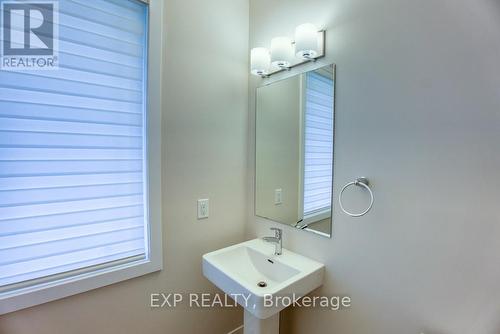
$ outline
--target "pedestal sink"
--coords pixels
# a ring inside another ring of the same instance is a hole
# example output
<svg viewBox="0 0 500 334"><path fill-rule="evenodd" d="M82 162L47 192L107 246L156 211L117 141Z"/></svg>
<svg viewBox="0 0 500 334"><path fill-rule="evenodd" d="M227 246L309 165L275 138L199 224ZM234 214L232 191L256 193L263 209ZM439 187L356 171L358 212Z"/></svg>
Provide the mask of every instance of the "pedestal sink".
<svg viewBox="0 0 500 334"><path fill-rule="evenodd" d="M282 255L274 255L274 246L260 239L254 239L203 255L203 272L205 277L227 294L232 297L245 309L244 320L244 334L279 334L279 312L287 306L288 300L302 297L322 284L324 272L324 265L283 248Z"/></svg>

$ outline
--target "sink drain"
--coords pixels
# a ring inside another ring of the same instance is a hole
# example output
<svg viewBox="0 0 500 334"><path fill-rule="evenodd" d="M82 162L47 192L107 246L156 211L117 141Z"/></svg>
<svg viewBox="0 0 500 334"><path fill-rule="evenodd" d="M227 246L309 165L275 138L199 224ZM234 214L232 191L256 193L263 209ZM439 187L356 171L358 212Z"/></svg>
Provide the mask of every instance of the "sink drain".
<svg viewBox="0 0 500 334"><path fill-rule="evenodd" d="M261 281L257 283L257 286L260 287L266 287L267 285L267 283L263 281Z"/></svg>

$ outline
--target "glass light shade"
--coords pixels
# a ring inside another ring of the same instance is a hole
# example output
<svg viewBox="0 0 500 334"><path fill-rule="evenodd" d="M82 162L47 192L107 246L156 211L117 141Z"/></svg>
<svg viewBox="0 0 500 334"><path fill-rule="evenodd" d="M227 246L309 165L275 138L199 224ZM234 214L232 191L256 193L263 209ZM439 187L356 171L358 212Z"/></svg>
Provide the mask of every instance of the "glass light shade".
<svg viewBox="0 0 500 334"><path fill-rule="evenodd" d="M293 51L292 42L291 38L287 37L276 37L271 40L271 64L280 67L287 67L290 65L290 61L293 57Z"/></svg>
<svg viewBox="0 0 500 334"><path fill-rule="evenodd" d="M267 74L270 66L270 55L268 49L262 47L258 47L251 50L251 73L259 76Z"/></svg>
<svg viewBox="0 0 500 334"><path fill-rule="evenodd" d="M315 25L310 23L305 23L307 24L302 24L296 27L295 34L295 42L296 56L300 58L313 58L317 56L319 51L318 44L318 30Z"/></svg>

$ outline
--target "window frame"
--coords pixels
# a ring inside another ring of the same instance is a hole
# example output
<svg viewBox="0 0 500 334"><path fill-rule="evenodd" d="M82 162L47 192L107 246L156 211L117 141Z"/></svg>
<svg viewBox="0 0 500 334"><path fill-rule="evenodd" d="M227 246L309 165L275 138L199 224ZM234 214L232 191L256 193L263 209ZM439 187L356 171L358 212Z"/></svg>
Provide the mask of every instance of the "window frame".
<svg viewBox="0 0 500 334"><path fill-rule="evenodd" d="M95 266L93 270L84 269L74 271L71 276L62 274L50 279L44 280L40 283L0 293L0 315L73 295L158 271L163 270L162 229L162 191L161 186L162 163L161 126L162 122L161 111L161 74L163 46L162 42L163 12L163 4L161 0L130 0L142 2L147 6L147 39L146 43L147 53L147 66L145 70L147 75L146 88L147 97L145 118L146 122L145 151L147 170L146 181L148 204L147 212L148 222L148 237L145 242L149 250L145 259L123 262L117 261L115 265L109 266Z"/></svg>

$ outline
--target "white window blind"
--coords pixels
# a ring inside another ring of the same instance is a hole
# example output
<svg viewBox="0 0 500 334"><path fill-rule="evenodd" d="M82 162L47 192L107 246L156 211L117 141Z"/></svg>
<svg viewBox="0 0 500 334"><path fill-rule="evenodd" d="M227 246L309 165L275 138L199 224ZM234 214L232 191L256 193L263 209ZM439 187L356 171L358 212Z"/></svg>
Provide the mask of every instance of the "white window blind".
<svg viewBox="0 0 500 334"><path fill-rule="evenodd" d="M305 128L304 163L304 216L310 215L331 209L332 183L333 147L333 80L326 75L322 75L316 72L308 72L306 76L305 105Z"/></svg>
<svg viewBox="0 0 500 334"><path fill-rule="evenodd" d="M122 260L148 256L147 220L146 149L145 116L147 40L147 6L139 1L125 0L59 0L59 69L16 72L0 71L0 290L13 284Z"/></svg>

